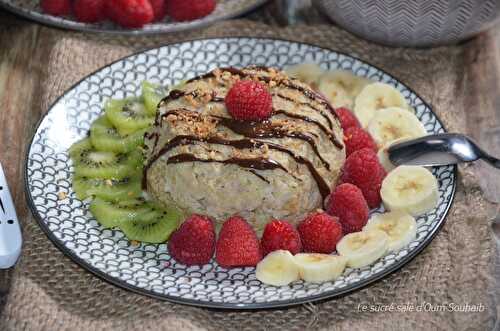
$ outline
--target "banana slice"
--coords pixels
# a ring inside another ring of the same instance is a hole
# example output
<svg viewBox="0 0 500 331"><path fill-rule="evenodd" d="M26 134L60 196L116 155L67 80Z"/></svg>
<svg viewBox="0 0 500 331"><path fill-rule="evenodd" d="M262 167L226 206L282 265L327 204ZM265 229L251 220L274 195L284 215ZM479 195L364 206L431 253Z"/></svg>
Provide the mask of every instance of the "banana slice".
<svg viewBox="0 0 500 331"><path fill-rule="evenodd" d="M256 271L256 278L263 283L276 286L283 286L299 279L299 268L295 262L294 256L288 250L277 250L270 253L262 260L257 264Z"/></svg>
<svg viewBox="0 0 500 331"><path fill-rule="evenodd" d="M393 170L396 166L390 161L388 154L388 150L390 146L400 143L409 139L412 139L409 137L402 137L388 143L378 150L377 155L380 163L387 172L389 172Z"/></svg>
<svg viewBox="0 0 500 331"><path fill-rule="evenodd" d="M314 88L317 88L318 84L319 77L322 75L323 71L317 64L313 63L304 63L296 65L287 68L285 71L288 75L294 78L298 79Z"/></svg>
<svg viewBox="0 0 500 331"><path fill-rule="evenodd" d="M438 184L436 179L428 169L420 166L399 166L390 172L383 181L381 187L381 197L385 207L392 211L404 211L414 216L423 214L433 209L437 206L439 194L438 193Z"/></svg>
<svg viewBox="0 0 500 331"><path fill-rule="evenodd" d="M423 125L414 114L406 109L394 107L389 107L391 108L380 109L371 120L368 126L368 131L379 147L382 147L399 138L415 138L423 136L428 133Z"/></svg>
<svg viewBox="0 0 500 331"><path fill-rule="evenodd" d="M388 244L388 251L396 251L407 245L416 238L417 225L414 217L402 211L394 211L372 216L363 230L377 229L386 233L389 237Z"/></svg>
<svg viewBox="0 0 500 331"><path fill-rule="evenodd" d="M320 81L319 83L318 90L330 103L334 108L345 107L352 110L353 103L353 99L343 87L339 84L335 82Z"/></svg>
<svg viewBox="0 0 500 331"><path fill-rule="evenodd" d="M405 98L399 91L392 86L384 83L377 82L365 86L363 89L355 99L354 112L362 126L366 128L379 109L394 107L398 107L406 109L409 109Z"/></svg>
<svg viewBox="0 0 500 331"><path fill-rule="evenodd" d="M387 252L389 239L386 233L377 229L370 229L359 232L351 233L343 237L339 242L336 248L338 253L347 259L347 265L354 268L360 268L371 264L380 258Z"/></svg>
<svg viewBox="0 0 500 331"><path fill-rule="evenodd" d="M347 261L345 257L337 255L310 253L299 253L294 256L296 264L298 265L300 278L307 282L323 282L335 280L337 278L342 274L346 266Z"/></svg>
<svg viewBox="0 0 500 331"><path fill-rule="evenodd" d="M355 75L349 71L345 70L335 70L331 71L328 71L321 75L319 79L320 85L322 84L328 85L334 83L343 88L344 91L353 99L361 92L363 88L369 84L373 83L372 81L366 78Z"/></svg>

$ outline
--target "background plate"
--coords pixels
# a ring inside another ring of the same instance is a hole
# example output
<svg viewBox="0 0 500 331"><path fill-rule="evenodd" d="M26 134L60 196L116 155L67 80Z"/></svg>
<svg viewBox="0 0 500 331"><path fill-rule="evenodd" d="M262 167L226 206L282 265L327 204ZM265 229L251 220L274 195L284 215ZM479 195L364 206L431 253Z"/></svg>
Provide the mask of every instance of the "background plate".
<svg viewBox="0 0 500 331"><path fill-rule="evenodd" d="M67 29L86 31L136 35L160 33L172 32L199 28L221 20L235 17L246 13L265 3L268 0L217 0L217 6L213 13L201 19L188 22L176 22L170 21L167 17L164 21L149 24L140 29L124 29L110 22L96 23L84 23L78 22L71 17L57 17L43 13L39 5L39 0L0 0L0 6L14 13L29 19L45 24Z"/></svg>
<svg viewBox="0 0 500 331"><path fill-rule="evenodd" d="M181 303L211 307L240 309L276 307L301 303L340 295L369 284L406 264L430 242L443 222L453 199L456 183L456 168L452 166L437 167L432 170L439 183L439 203L436 209L417 219L417 237L403 250L389 254L372 265L361 269L347 269L337 281L318 284L294 283L289 286L279 287L264 285L257 280L253 268L223 269L213 262L202 267L186 267L170 258L165 244L132 246L120 230L102 229L88 210L88 204L77 199L71 189L72 164L66 152L72 143L86 136L92 121L101 114L103 102L109 98L121 98L140 94L140 82L145 79L169 85L221 66L244 66L252 64L282 67L307 61L314 61L326 69L342 68L374 80L388 83L399 89L415 109L418 117L430 133L446 132L441 123L426 103L405 85L381 70L349 55L311 45L281 40L242 37L198 40L172 44L127 57L101 69L80 81L56 101L40 123L29 147L26 166L26 188L29 204L41 227L58 247L83 267L114 284L140 293ZM61 201L58 196L59 191L67 193L68 197Z"/></svg>

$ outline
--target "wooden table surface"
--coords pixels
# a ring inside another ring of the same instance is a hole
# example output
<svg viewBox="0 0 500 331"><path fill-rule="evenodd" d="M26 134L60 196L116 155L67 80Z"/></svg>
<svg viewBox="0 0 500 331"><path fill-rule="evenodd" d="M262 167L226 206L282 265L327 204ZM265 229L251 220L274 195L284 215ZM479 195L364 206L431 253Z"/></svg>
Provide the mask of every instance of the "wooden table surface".
<svg viewBox="0 0 500 331"><path fill-rule="evenodd" d="M19 219L25 217L29 212L25 199L23 180L23 171L25 154L28 142L40 117L42 110L38 105L40 94L41 78L44 72L50 48L49 36L54 29L21 19L0 10L0 140L0 160L6 173L17 209ZM500 25L461 45L466 49L467 79L463 82L464 90L467 94L465 108L468 120L468 134L480 141L483 146L500 156ZM494 199L500 199L500 181L491 179L500 175L483 166L486 195ZM0 271L0 307L2 294L7 288L8 271ZM265 11L249 16L258 20ZM270 4L271 8L277 4Z"/></svg>

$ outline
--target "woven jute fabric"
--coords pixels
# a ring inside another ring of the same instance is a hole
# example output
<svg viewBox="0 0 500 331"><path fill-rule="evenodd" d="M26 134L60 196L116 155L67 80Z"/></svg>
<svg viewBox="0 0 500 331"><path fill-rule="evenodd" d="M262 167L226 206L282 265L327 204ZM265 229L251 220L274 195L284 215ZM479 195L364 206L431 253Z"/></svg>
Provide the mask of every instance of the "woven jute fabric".
<svg viewBox="0 0 500 331"><path fill-rule="evenodd" d="M488 206L483 199L472 168L460 168L456 198L444 226L427 248L413 260L400 270L369 286L340 298L288 308L256 311L226 311L197 308L160 301L115 287L85 271L53 246L32 217L22 220L25 243L22 257L12 275L10 288L0 323L1 330L226 330L262 330L266 329L301 330L315 329L386 330L480 330L493 328L496 318L497 303L493 294L495 285L493 273L495 245L490 233L486 210ZM204 37L229 36L268 36L311 43L355 55L386 70L407 84L429 102L450 131L465 132L462 81L465 76L462 50L460 46L425 50L394 49L368 43L332 26L297 26L285 28L270 27L260 23L240 20L220 23L204 30L174 35L140 38L110 37L55 33L46 79L41 82L42 94L40 105L44 111L65 90L84 76L102 66L137 50L179 40ZM365 304L380 307L393 305L422 306L427 309L450 303L461 305L483 305L484 311L467 313L446 311L380 312L362 311Z"/></svg>

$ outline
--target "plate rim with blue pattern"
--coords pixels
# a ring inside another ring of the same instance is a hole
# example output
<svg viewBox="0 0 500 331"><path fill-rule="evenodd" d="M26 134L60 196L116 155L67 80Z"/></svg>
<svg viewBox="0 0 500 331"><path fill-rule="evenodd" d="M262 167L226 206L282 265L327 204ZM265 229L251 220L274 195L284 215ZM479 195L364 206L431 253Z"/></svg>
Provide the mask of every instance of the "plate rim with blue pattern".
<svg viewBox="0 0 500 331"><path fill-rule="evenodd" d="M444 223L450 208L453 203L457 185L457 166L449 166L450 182L446 187L444 206L438 219L432 228L411 251L401 257L399 261L390 264L375 274L343 287L308 296L296 298L258 302L219 302L175 296L160 293L131 284L124 280L113 276L91 264L88 260L80 256L59 238L50 227L42 215L43 207L35 202L36 198L32 191L37 189L34 185L33 164L32 153L41 129L47 120L65 100L85 82L99 75L112 73L112 67L117 65L136 60L142 55L152 55L156 52L167 51L174 47L184 47L189 44L194 45L198 44L206 46L210 43L219 43L228 45L232 42L237 43L246 41L250 43L267 43L291 47L310 49L314 54L321 52L334 54L339 58L349 59L355 65L372 69L383 77L388 77L392 81L396 82L398 86L408 90L421 104L439 126L441 128L439 132L446 132L443 123L433 111L427 102L405 84L386 71L357 57L338 51L316 45L279 38L262 38L241 36L243 37L201 38L172 43L138 52L115 61L96 70L71 86L53 103L37 124L35 132L29 143L26 154L24 175L27 202L38 224L55 246L80 266L109 283L134 292L152 297L177 303L210 308L235 309L239 310L284 307L341 296L369 285L400 269L414 258L430 243ZM62 112L67 115L68 110L63 108ZM72 202L79 200L70 196ZM136 85L140 86L141 81L135 81ZM246 273L248 268L239 268ZM265 288L270 286L261 284ZM82 209L84 204L80 202ZM255 280L251 280L255 285Z"/></svg>

